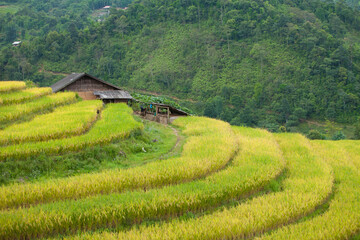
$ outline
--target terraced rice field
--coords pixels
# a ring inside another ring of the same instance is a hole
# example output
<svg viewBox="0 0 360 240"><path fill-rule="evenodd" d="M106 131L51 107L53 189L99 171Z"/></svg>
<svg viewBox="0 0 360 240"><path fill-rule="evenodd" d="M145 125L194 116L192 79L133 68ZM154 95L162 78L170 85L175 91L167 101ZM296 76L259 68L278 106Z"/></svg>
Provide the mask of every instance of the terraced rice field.
<svg viewBox="0 0 360 240"><path fill-rule="evenodd" d="M222 121L200 117L178 118L173 124L187 137L181 156L157 161L127 169L113 169L71 177L5 185L0 187L0 239L37 239L41 238L62 239L339 239L350 239L357 236L360 230L360 148L357 141L311 141L299 134L272 134L264 130L239 127L233 127ZM133 118L131 109L123 104L112 104L105 106L98 119L87 132L65 138L58 136L53 139L34 139L11 145L0 147L0 161L26 161L26 157L42 153L51 154L61 154L68 151L79 151L88 146L109 144L112 140L125 138L132 132L141 130L143 126ZM59 108L47 116L60 115L73 108L89 107L92 113L99 107L96 102L76 103ZM45 114L25 124L36 128L34 122L47 118Z"/></svg>
<svg viewBox="0 0 360 240"><path fill-rule="evenodd" d="M19 81L0 81L0 93L6 92L7 93L11 92L12 91L24 89L26 88L26 86L25 82Z"/></svg>
<svg viewBox="0 0 360 240"><path fill-rule="evenodd" d="M21 119L21 118L31 114L35 114L44 111L48 111L52 110L58 106L76 102L76 97L75 93L69 92L62 92L60 93L54 94L41 97L31 101L18 104L0 106L0 123L15 121Z"/></svg>
<svg viewBox="0 0 360 240"><path fill-rule="evenodd" d="M48 95L52 93L52 89L50 88L30 88L24 90L8 92L0 92L0 102L4 105L14 104L19 103L33 99L43 96Z"/></svg>
<svg viewBox="0 0 360 240"><path fill-rule="evenodd" d="M10 145L33 141L44 141L46 140L70 137L74 135L79 135L89 129L95 121L97 117L97 111L101 110L103 106L103 102L96 100L92 101L84 101L77 103L57 108L51 113L37 116L31 121L13 125L0 131L0 145Z"/></svg>

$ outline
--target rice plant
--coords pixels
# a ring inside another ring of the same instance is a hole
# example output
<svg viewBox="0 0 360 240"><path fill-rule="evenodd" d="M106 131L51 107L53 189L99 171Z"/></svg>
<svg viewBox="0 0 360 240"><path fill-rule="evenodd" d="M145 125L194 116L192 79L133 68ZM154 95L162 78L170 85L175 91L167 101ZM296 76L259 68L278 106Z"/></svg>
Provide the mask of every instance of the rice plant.
<svg viewBox="0 0 360 240"><path fill-rule="evenodd" d="M76 94L72 92L63 92L55 94L41 97L32 101L24 103L12 105L0 106L0 123L5 122L14 121L20 119L21 117L43 111L50 110L58 106L74 102L76 101Z"/></svg>
<svg viewBox="0 0 360 240"><path fill-rule="evenodd" d="M348 147L353 146L352 151L357 148L356 156L359 158L360 154L357 141L334 142L328 141L314 141L313 144L316 154L322 158L332 166L335 174L335 180L337 183L335 195L330 202L328 210L323 214L297 224L293 224L279 229L269 234L259 238L264 240L271 239L291 239L302 240L315 239L313 240L349 239L357 233L360 229L360 172L354 164L354 158L349 154L349 150L343 147L343 142Z"/></svg>
<svg viewBox="0 0 360 240"><path fill-rule="evenodd" d="M50 88L31 88L23 90L8 92L0 92L0 99L2 99L2 104L6 105L19 103L33 99L46 95L48 95L52 93L52 89Z"/></svg>
<svg viewBox="0 0 360 240"><path fill-rule="evenodd" d="M188 138L180 157L154 162L130 169L107 170L99 173L85 174L69 178L45 180L33 183L15 184L0 187L0 239L30 239L60 235L61 239L251 239L349 239L360 231L360 148L357 141L310 141L298 134L271 134L263 130L235 127L221 121L199 117L178 118L175 123ZM60 154L70 151L77 151L96 144L106 144L115 139L126 137L132 132L142 128L142 124L133 119L131 109L123 104L109 104L103 112L100 119L86 134L62 139L48 139L35 138L29 142L0 148L0 158L4 161L23 161L27 157L39 154ZM84 104L84 115L88 106L91 117L99 106L95 101L58 108L54 113L41 116L27 123L16 125L3 131L14 132L19 126L19 137L26 133L25 128L36 129L36 125L46 125L45 121L56 122L56 116L68 116L67 111ZM279 191L245 198L258 191L281 173L286 177L281 183ZM328 209L320 215L306 217L328 200L332 193ZM242 199L238 204L216 209L226 202ZM193 218L177 218L189 212L196 214ZM77 121L70 113L68 121ZM59 126L58 133L66 131ZM9 141L10 136L2 138Z"/></svg>
<svg viewBox="0 0 360 240"><path fill-rule="evenodd" d="M143 188L149 189L156 187L188 181L204 176L225 166L234 154L237 147L237 142L230 125L220 121L193 117L193 122L198 122L198 125L191 124L192 121L179 119L176 124L181 125L190 136L183 148L182 156L164 161L156 161L146 165L126 170L108 170L100 173L86 174L65 179L57 179L36 183L16 184L0 188L0 209L23 206L64 199L82 198L92 195L119 192L132 189ZM103 119L97 122L91 130L86 134L89 144L109 142L109 137L114 136L122 137L126 136L132 131L141 127L139 123L133 120L131 113L131 109L120 104L110 106L103 111ZM29 150L25 147L20 148L30 155L37 151L52 151L55 146L64 151L78 149L83 146L79 140L84 138L80 137L65 139L33 144L35 150ZM11 154L18 154L14 151L19 148L15 146L4 148ZM202 130L202 136L192 136L194 129ZM67 150L65 143L74 142ZM6 153L1 150L0 155Z"/></svg>
<svg viewBox="0 0 360 240"><path fill-rule="evenodd" d="M59 154L70 151L77 151L85 148L91 146L108 143L115 139L128 136L132 131L143 127L143 125L135 121L131 115L132 110L124 104L119 104L115 105L108 105L107 109L103 111L102 118L94 126L90 131L83 135L62 139L56 139L40 142L33 142L25 143L3 147L0 148L0 160L10 159L18 159L25 158L42 153L51 154Z"/></svg>
<svg viewBox="0 0 360 240"><path fill-rule="evenodd" d="M49 227L44 228L42 223L46 222L52 226L51 233L57 232L61 233L79 230L84 228L89 229L101 226L122 225L147 219L164 217L173 215L177 216L182 214L186 211L200 211L217 205L227 200L244 196L259 189L275 177L280 174L284 166L284 162L276 143L269 133L260 130L246 131L241 135L241 130L237 130L242 149L227 169L216 173L202 180L167 187L160 189L155 189L144 192L129 192L125 194L116 194L87 198L82 200L61 202L11 212L0 215L5 219L7 224L14 226L21 225L21 232L10 234L9 229L3 228L2 232L9 232L8 237L21 237L47 236ZM246 137L248 133L258 137ZM32 218L37 218L36 224ZM47 219L40 220L43 216ZM0 221L1 225L6 223Z"/></svg>
<svg viewBox="0 0 360 240"><path fill-rule="evenodd" d="M0 92L6 92L11 91L18 90L26 88L26 86L25 82L19 81L0 81Z"/></svg>
<svg viewBox="0 0 360 240"><path fill-rule="evenodd" d="M324 162L320 158L316 157L311 149L310 143L303 136L285 134L276 137L287 161L288 177L284 183L282 192L274 193L258 197L232 208L220 211L201 217L184 221L178 220L174 220L167 223L154 224L153 226L142 226L126 232L121 232L115 233L107 232L95 234L87 234L77 237L70 237L67 239L218 239L251 238L259 234L280 226L299 218L311 212L328 197L332 190L333 180L332 169Z"/></svg>
<svg viewBox="0 0 360 240"><path fill-rule="evenodd" d="M31 121L13 125L0 131L0 145L8 145L31 141L43 141L51 139L66 138L76 135L80 135L81 134L90 128L97 117L97 111L102 109L103 104L102 101L95 100L91 101L83 101L78 103L57 108L51 113L37 116Z"/></svg>

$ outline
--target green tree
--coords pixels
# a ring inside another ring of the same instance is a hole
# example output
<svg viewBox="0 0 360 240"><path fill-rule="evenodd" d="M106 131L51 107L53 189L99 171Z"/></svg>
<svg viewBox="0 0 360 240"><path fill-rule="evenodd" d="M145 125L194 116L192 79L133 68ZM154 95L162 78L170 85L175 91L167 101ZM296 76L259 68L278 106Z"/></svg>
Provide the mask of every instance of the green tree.
<svg viewBox="0 0 360 240"><path fill-rule="evenodd" d="M261 69L261 75L263 74L263 70L266 59L267 52L266 47L260 44L256 43L257 44L254 44L250 52L251 57L252 57L260 63Z"/></svg>

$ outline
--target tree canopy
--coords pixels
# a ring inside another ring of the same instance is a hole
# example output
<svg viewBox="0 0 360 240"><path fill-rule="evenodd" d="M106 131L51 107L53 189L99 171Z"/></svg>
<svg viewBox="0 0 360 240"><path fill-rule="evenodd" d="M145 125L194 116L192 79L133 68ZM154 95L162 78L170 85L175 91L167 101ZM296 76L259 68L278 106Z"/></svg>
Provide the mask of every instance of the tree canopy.
<svg viewBox="0 0 360 240"><path fill-rule="evenodd" d="M44 86L49 85L60 78L40 70L69 73L74 72L87 72L120 86L164 93L183 99L193 99L187 105L198 113L225 120L237 125L260 126L270 126L277 129L279 125L292 126L307 118L327 119L342 122L356 121L359 112L360 84L360 16L358 1L282 0L165 0L135 0L124 10L114 8L127 6L130 1L101 0L56 1L21 0L23 6L14 14L0 14L0 42L1 46L0 63L1 80L30 79ZM92 11L105 5L114 6L104 22L95 22L89 17ZM24 39L22 46L14 49L10 42L16 39Z"/></svg>

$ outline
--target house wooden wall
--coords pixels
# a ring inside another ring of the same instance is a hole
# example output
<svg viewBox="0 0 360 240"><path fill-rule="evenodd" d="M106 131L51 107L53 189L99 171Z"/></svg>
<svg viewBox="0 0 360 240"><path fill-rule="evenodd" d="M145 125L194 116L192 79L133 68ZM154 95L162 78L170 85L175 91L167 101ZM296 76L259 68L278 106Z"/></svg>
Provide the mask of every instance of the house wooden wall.
<svg viewBox="0 0 360 240"><path fill-rule="evenodd" d="M93 93L93 91L88 91L90 92L77 92L78 95L84 100L96 100L97 98Z"/></svg>
<svg viewBox="0 0 360 240"><path fill-rule="evenodd" d="M68 91L77 92L79 96L85 100L92 100L97 99L93 92L96 91L117 90L117 89L98 81L93 79L86 76L84 76L66 87L60 91Z"/></svg>

